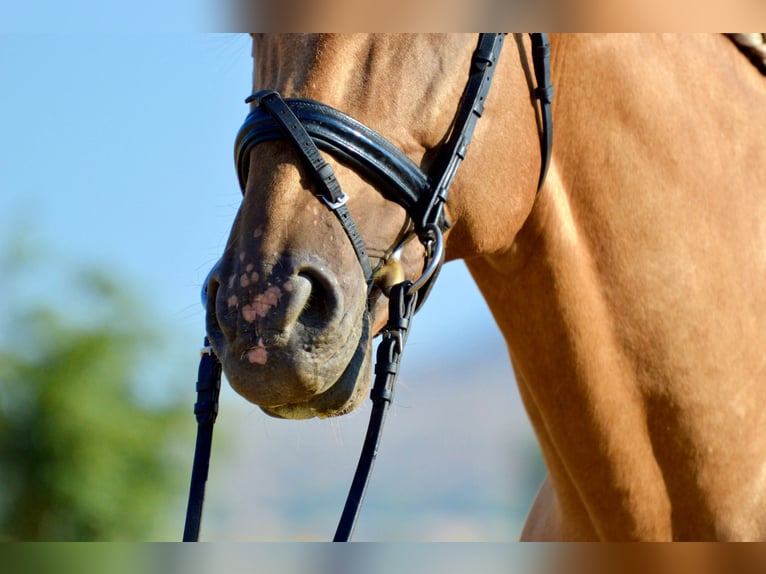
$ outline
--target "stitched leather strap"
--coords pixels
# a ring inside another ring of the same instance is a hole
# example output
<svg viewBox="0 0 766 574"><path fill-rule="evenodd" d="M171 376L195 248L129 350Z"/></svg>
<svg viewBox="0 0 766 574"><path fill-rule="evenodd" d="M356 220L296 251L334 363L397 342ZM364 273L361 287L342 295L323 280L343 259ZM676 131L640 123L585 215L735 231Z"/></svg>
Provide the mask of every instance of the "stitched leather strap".
<svg viewBox="0 0 766 574"><path fill-rule="evenodd" d="M537 86L534 92L536 98L540 101L542 121L541 142L541 168L538 185L538 193L542 185L547 173L552 152L552 140L553 136L551 103L554 95L554 90L550 76L550 46L547 33L530 33L533 49L533 61Z"/></svg>
<svg viewBox="0 0 766 574"><path fill-rule="evenodd" d="M334 538L334 542L348 541L352 535L380 444L383 425L394 394L394 387L397 380L405 344L407 340L412 318L416 312L419 292L410 290L412 283L407 280L392 287L389 299L389 319L381 334L382 338L377 350L374 382L370 396L373 404L361 454Z"/></svg>
<svg viewBox="0 0 766 574"><path fill-rule="evenodd" d="M283 133L293 144L294 148L311 174L318 189L317 195L335 214L352 244L362 268L369 291L373 282L373 273L364 242L350 213L345 205L347 197L341 188L331 166L324 160L312 139L296 116L276 91L264 91L257 95L259 105L268 112L282 129Z"/></svg>
<svg viewBox="0 0 766 574"><path fill-rule="evenodd" d="M448 227L443 214L443 208L447 201L449 190L460 164L466 156L467 149L473 137L476 124L483 112L485 101L491 85L496 63L502 49L505 33L480 34L477 47L473 53L469 77L453 124L454 128L444 147L441 158L437 163L435 172L440 174L439 180L434 185L422 218L419 224L421 229L426 229L431 224L437 224L443 231Z"/></svg>
<svg viewBox="0 0 766 574"><path fill-rule="evenodd" d="M203 510L205 490L208 475L214 425L218 412L218 407L221 384L222 366L209 344L209 340L206 336L201 353L196 386L197 396L197 401L194 406L194 412L197 422L197 433L190 488L183 538L184 542L198 542Z"/></svg>

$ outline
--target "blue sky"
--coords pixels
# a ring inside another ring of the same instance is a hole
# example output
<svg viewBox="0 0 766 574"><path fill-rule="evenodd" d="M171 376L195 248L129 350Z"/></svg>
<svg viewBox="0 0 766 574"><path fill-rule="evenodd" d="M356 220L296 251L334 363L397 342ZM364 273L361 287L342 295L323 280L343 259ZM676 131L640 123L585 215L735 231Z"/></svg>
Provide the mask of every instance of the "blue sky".
<svg viewBox="0 0 766 574"><path fill-rule="evenodd" d="M51 32L88 33L97 30L104 32L126 32L130 31L159 32L170 30L201 31L219 30L225 15L220 9L226 0L167 0L160 1L136 0L129 2L116 2L112 0L30 0L25 2L5 2L0 5L0 33L44 33Z"/></svg>
<svg viewBox="0 0 766 574"><path fill-rule="evenodd" d="M0 225L7 230L20 216L32 220L28 230L58 249L134 277L155 306L177 316L199 300L195 293L222 245L239 197L231 163L232 139L246 107L241 102L249 87L249 53L246 36L229 35L128 33L26 34L0 37L0 67L3 79L0 110Z"/></svg>

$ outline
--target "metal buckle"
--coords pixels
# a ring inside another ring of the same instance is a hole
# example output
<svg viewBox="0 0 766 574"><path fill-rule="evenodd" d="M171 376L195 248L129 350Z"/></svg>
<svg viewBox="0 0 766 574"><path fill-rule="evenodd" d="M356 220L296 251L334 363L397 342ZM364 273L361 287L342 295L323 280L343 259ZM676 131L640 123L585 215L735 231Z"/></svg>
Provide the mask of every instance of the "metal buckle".
<svg viewBox="0 0 766 574"><path fill-rule="evenodd" d="M337 201L333 202L324 195L320 195L319 197L332 211L336 210L347 203L349 197L343 191L342 194Z"/></svg>
<svg viewBox="0 0 766 574"><path fill-rule="evenodd" d="M396 346L391 349L391 351L400 355L403 353L404 347L404 343L401 332L397 330L385 330L382 335L384 339L393 340ZM392 361L395 357L389 357Z"/></svg>
<svg viewBox="0 0 766 574"><path fill-rule="evenodd" d="M414 229L410 229L404 236L399 243L391 252L389 256L385 258L385 261L392 260L400 260L403 251L406 246L413 238L417 237L417 234Z"/></svg>
<svg viewBox="0 0 766 574"><path fill-rule="evenodd" d="M414 293L420 290L429 280L440 266L444 251L443 240L443 235L438 225L432 223L425 227L428 236L425 240L414 230L409 231L386 259L386 261L393 259L400 260L401 255L405 247L413 238L418 237L426 250L424 268L422 274L409 288L407 292Z"/></svg>
<svg viewBox="0 0 766 574"><path fill-rule="evenodd" d="M441 264L444 252L442 233L436 224L430 224L427 229L432 232L430 240L422 241L427 250L426 266L421 275L409 288L408 292L413 293L419 291L429 280L434 274Z"/></svg>

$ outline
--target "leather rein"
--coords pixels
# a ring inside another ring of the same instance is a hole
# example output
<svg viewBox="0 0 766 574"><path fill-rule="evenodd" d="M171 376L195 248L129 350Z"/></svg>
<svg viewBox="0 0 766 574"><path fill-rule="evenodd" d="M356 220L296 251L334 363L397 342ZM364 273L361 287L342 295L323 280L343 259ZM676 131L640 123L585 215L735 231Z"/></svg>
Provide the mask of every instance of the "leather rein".
<svg viewBox="0 0 766 574"><path fill-rule="evenodd" d="M314 182L314 193L337 217L355 251L367 283L369 297L374 285L374 272L364 243L346 203L347 199L330 165L323 158L319 150L327 152L368 180L385 198L402 206L413 221L414 232L425 248L423 272L415 282L406 280L392 287L389 293L389 319L381 334L377 351L374 382L371 391L372 411L361 454L333 541L348 541L353 531L378 449L386 414L392 400L402 354L413 316L428 295L444 261L443 234L449 226L444 211L450 187L472 139L476 124L482 113L506 34L481 34L472 58L469 75L451 132L431 173L426 173L399 149L375 131L337 110L314 100L298 98L282 98L278 92L266 90L251 95L245 102L257 102L240 129L235 141L235 160L240 187L244 194L248 175L250 151L259 143L277 139L289 142ZM183 541L198 541L212 442L213 425L217 416L222 367L206 339L202 351L196 387L197 401L194 406L198 429ZM545 178L550 160L552 145L552 121L551 104L553 93L550 77L550 48L546 33L532 33L531 37L536 85L533 95L540 102L541 126L541 164L538 192ZM409 239L409 234L395 252Z"/></svg>

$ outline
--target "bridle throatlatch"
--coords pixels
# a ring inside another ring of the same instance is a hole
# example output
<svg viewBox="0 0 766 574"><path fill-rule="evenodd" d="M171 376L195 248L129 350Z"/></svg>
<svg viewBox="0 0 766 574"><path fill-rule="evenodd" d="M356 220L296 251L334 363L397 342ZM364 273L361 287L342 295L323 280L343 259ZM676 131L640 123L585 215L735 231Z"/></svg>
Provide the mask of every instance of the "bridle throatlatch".
<svg viewBox="0 0 766 574"><path fill-rule="evenodd" d="M415 282L406 280L392 286L389 293L389 316L378 345L371 396L372 410L360 457L333 541L347 541L352 535L379 446L385 417L392 400L403 351L414 315L426 299L444 261L443 234L449 226L444 211L451 185L472 139L476 123L482 114L505 34L481 34L472 58L470 72L451 131L431 172L426 173L399 149L375 131L337 110L314 100L282 97L275 91L267 90L255 93L245 101L258 103L247 117L235 140L235 160L240 185L243 194L248 176L250 151L259 143L276 139L289 142L314 182L314 193L335 215L353 246L367 283L369 296L374 286L374 274L365 245L346 203L347 199L330 165L322 157L320 150L327 152L368 180L385 198L402 206L413 222L414 232L425 249L423 272ZM195 409L198 431L183 541L198 541L212 439L212 430L218 410L221 367L206 338L200 362ZM541 167L538 191L544 180L550 158L552 143L551 103L553 91L550 81L550 50L546 34L531 34L536 81L535 98L540 102L541 124Z"/></svg>

